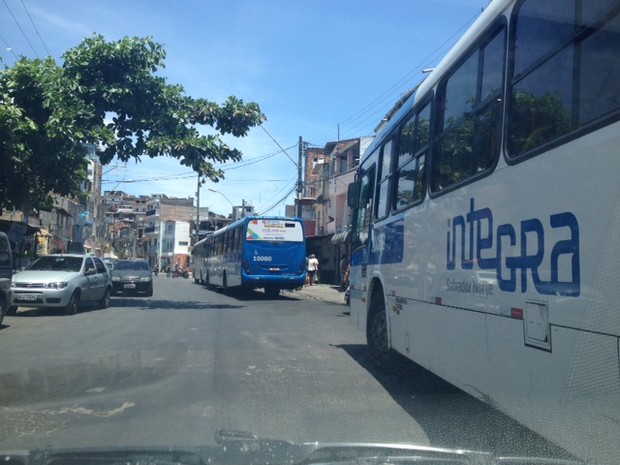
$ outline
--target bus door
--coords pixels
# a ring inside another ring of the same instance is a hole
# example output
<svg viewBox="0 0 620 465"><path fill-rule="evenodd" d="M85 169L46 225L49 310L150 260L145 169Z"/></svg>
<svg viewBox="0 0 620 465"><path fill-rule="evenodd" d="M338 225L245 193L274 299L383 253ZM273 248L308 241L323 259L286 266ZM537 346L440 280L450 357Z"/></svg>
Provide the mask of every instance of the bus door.
<svg viewBox="0 0 620 465"><path fill-rule="evenodd" d="M376 167L374 163L366 169L361 168L358 179L349 190L349 203L353 212L353 227L351 237L352 244L350 283L350 295L351 317L359 328L365 330L367 309L367 287L368 283L367 270L369 249L368 245L371 232L371 221L372 217Z"/></svg>

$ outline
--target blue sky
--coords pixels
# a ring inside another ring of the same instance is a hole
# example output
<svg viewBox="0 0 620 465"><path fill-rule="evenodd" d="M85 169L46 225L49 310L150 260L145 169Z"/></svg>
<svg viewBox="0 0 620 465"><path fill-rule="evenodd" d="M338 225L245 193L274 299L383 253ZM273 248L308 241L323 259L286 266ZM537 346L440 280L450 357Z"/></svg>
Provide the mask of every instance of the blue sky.
<svg viewBox="0 0 620 465"><path fill-rule="evenodd" d="M297 173L295 165L269 136L266 130L296 162L298 137L320 146L335 140L371 135L376 124L398 98L422 79L422 69L433 67L488 4L490 0L260 0L188 0L183 2L172 0L1 0L0 5L0 56L5 64L11 65L17 56L42 57L48 54L59 60L64 51L79 44L84 37L97 33L112 41L127 36L151 36L167 50L166 68L162 72L171 83L181 84L189 95L221 103L230 95L259 103L267 118L263 128L254 128L246 138L226 140L244 153L244 161L237 165L226 165L226 178L217 184L207 183L201 190L201 205L219 213L230 212L229 201L237 205L244 199L261 212L275 205L270 214L284 214L284 202L278 203L295 184ZM104 189L118 189L133 194L165 193L171 196L187 197L196 195L196 177L176 160L160 159L126 164L114 163L104 167Z"/></svg>

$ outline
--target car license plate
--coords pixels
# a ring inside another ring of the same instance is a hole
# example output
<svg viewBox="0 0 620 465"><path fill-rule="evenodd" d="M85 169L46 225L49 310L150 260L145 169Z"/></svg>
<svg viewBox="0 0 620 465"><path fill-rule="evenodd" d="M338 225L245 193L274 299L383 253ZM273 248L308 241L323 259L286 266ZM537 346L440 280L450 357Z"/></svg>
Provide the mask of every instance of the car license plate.
<svg viewBox="0 0 620 465"><path fill-rule="evenodd" d="M136 285L132 283L130 284L125 284L124 287L126 289L135 289Z"/></svg>
<svg viewBox="0 0 620 465"><path fill-rule="evenodd" d="M22 301L36 301L38 297L38 295L36 294L17 294L16 296L17 300Z"/></svg>

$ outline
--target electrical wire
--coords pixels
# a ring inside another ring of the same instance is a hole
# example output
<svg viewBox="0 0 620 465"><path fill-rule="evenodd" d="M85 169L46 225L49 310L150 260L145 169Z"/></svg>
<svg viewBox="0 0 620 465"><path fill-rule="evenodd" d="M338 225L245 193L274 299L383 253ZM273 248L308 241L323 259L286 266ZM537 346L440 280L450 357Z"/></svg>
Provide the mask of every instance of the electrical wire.
<svg viewBox="0 0 620 465"><path fill-rule="evenodd" d="M286 151L267 130L262 123L260 126L264 131L271 139L282 151L287 157L293 163L295 167L298 167L298 163L293 160L288 154Z"/></svg>
<svg viewBox="0 0 620 465"><path fill-rule="evenodd" d="M47 56L51 56L51 54L48 49L44 41L29 12L24 2L24 0L21 0L21 3L33 27L43 46L47 54Z"/></svg>
<svg viewBox="0 0 620 465"><path fill-rule="evenodd" d="M280 205L283 202L296 190L297 186L295 185L289 192L277 202L267 209L259 213L259 216L263 215L274 209Z"/></svg>
<svg viewBox="0 0 620 465"><path fill-rule="evenodd" d="M24 30L23 29L15 16L6 1L7 0L3 0L3 2L17 26L19 30L20 30L26 41L30 47L37 58L40 58L34 47L27 36Z"/></svg>
<svg viewBox="0 0 620 465"><path fill-rule="evenodd" d="M276 198L280 195L281 195L281 192L292 187L296 186L297 181L296 178L292 178L294 179L289 179L287 180L288 184L283 185L283 186L276 190L270 198L264 202L262 202L262 205L267 205L271 204L274 200Z"/></svg>
<svg viewBox="0 0 620 465"><path fill-rule="evenodd" d="M0 35L0 39L4 44L7 51L11 52L11 53L16 60L18 59L18 57L10 46L1 34Z"/></svg>
<svg viewBox="0 0 620 465"><path fill-rule="evenodd" d="M339 132L353 134L359 133L362 129L368 129L368 121L372 119L377 115L387 113L397 99L396 92L417 73L428 67L428 63L433 63L441 57L445 55L445 49L452 45L454 38L473 23L480 14L476 13L457 30L417 65L378 96L359 110L349 116L339 123ZM321 140L328 136L326 132L323 135L311 137L312 140ZM375 122L379 122L378 116ZM348 137L341 137L342 140ZM400 92L401 95L405 92Z"/></svg>

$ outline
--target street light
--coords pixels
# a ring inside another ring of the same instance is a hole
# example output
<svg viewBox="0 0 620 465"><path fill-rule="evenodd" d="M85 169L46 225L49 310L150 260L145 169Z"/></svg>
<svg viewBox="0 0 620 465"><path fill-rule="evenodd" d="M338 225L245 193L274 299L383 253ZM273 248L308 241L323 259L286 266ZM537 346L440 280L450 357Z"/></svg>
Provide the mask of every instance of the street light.
<svg viewBox="0 0 620 465"><path fill-rule="evenodd" d="M232 208L232 220L235 221L240 218L238 216L240 207L234 205L228 198L225 194L214 189L210 188L208 188L209 191L220 194L231 206ZM241 207L241 218L245 217L245 212L244 210L245 202L243 202L243 207Z"/></svg>
<svg viewBox="0 0 620 465"><path fill-rule="evenodd" d="M228 198L224 193L223 195L223 193L211 188L208 188L209 191L220 194L234 209L235 207L235 206Z"/></svg>

